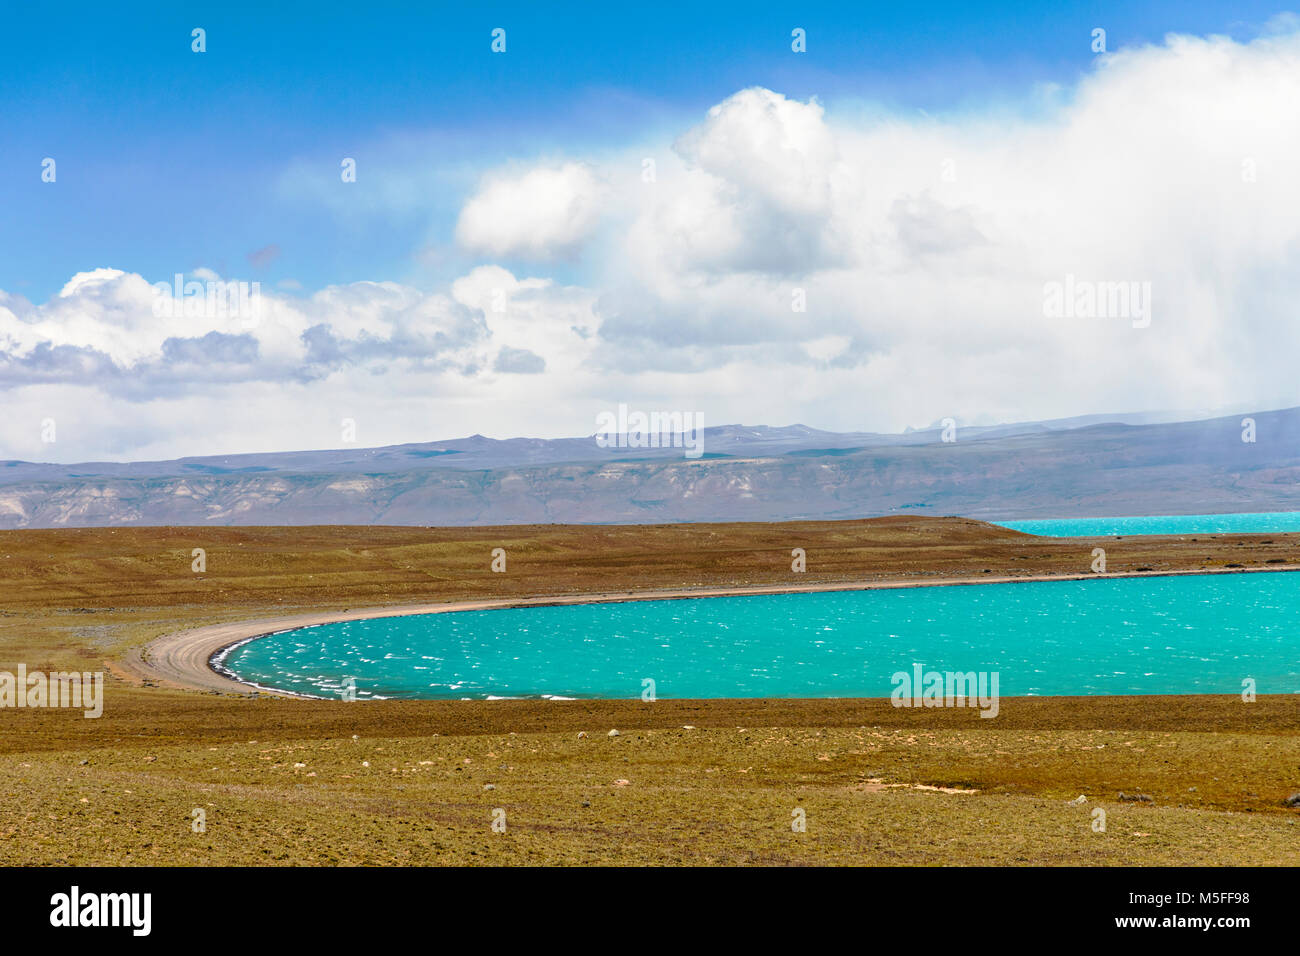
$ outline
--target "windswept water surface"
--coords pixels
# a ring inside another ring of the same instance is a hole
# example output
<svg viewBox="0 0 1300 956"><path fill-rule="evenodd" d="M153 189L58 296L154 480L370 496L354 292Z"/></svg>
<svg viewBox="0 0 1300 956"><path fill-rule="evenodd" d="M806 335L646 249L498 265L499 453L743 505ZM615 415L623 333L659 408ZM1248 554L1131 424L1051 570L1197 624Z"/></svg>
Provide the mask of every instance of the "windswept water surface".
<svg viewBox="0 0 1300 956"><path fill-rule="evenodd" d="M1235 533L1277 533L1300 532L1300 512L1268 512L1264 513L1214 514L1096 518L1035 519L1000 521L992 523L1031 534L1057 537L1131 535L1169 535Z"/></svg>
<svg viewBox="0 0 1300 956"><path fill-rule="evenodd" d="M229 651L222 665L246 681L299 693L334 697L351 677L359 697L415 698L566 697L637 698L650 678L658 698L889 697L892 675L920 662L928 671L998 671L1001 695L1241 693L1243 679L1254 678L1259 693L1300 693L1300 573L1256 573L1083 580L666 600L458 612L329 624L262 637Z"/></svg>

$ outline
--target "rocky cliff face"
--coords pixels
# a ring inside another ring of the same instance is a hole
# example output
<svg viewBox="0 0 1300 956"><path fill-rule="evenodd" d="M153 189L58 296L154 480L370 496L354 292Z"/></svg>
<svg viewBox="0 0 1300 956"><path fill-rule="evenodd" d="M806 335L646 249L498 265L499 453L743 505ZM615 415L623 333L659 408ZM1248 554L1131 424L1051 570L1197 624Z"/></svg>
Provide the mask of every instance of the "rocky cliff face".
<svg viewBox="0 0 1300 956"><path fill-rule="evenodd" d="M938 430L897 436L827 433L796 426L786 429L727 427L706 432L705 458L686 460L679 449L600 449L589 439L491 441L484 438L390 448L242 456L133 464L97 463L73 466L0 461L0 528L138 525L297 525L330 524L450 525L525 523L638 523L852 518L901 512L993 518L1300 510L1300 409L1255 414L1257 441L1242 442L1241 416L1203 421L1144 425L1040 423L991 429L958 429L956 442L943 442Z"/></svg>

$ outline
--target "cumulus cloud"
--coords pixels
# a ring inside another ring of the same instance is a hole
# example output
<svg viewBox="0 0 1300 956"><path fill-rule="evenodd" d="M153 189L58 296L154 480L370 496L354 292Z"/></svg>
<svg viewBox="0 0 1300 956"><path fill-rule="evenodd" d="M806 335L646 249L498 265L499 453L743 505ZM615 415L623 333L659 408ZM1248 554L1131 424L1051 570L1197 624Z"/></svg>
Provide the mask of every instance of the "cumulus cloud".
<svg viewBox="0 0 1300 956"><path fill-rule="evenodd" d="M1077 88L1022 114L1000 108L937 119L801 103L767 90L741 90L678 138L654 188L629 188L621 205L623 243L608 258L597 307L605 349L597 357L612 368L640 359L649 369L741 372L750 381L796 381L817 368L817 384L805 379L797 409L757 411L737 396L726 415L851 427L896 427L952 414L963 420L1029 419L1093 411L1290 402L1286 357L1300 345L1300 334L1283 303L1300 294L1300 224L1291 213L1300 201L1300 182L1285 170L1300 150L1300 127L1284 119L1300 91L1300 37L1289 31L1248 42L1184 37L1103 57ZM1141 329L1122 319L1051 319L1043 314L1044 285L1070 275L1091 282L1150 282L1153 324Z"/></svg>
<svg viewBox="0 0 1300 956"><path fill-rule="evenodd" d="M825 121L823 108L815 99L804 104L768 90L755 88L741 91L710 110L705 121L682 135L673 147L695 175L684 178L689 188L659 209L660 225L682 246L675 251L675 262L692 270L747 271L788 274L849 262L850 254L838 215L852 199L853 182L841 159L834 134Z"/></svg>
<svg viewBox="0 0 1300 956"><path fill-rule="evenodd" d="M517 175L501 175L490 178L464 206L456 226L456 240L468 249L498 257L544 260L566 257L592 235L600 219L603 187L590 166L583 163L570 162L562 165L535 168Z"/></svg>
<svg viewBox="0 0 1300 956"><path fill-rule="evenodd" d="M0 300L0 390L39 384L77 385L133 401L238 382L309 382L326 379L338 371L361 368L372 374L391 370L471 376L490 366L506 372L536 372L545 367L545 353L562 354L566 337L579 345L582 339L568 328L574 317L565 309L567 292L547 280L519 279L502 268L477 269L442 292L427 293L396 283L363 282L328 287L302 299L264 291L250 283L203 280L191 295L188 278L179 297L170 283L149 284L142 276L102 267L72 277L56 297L38 307L14 296ZM222 290L240 287L247 297L212 297L212 283ZM537 318L538 313L559 315L559 327ZM580 303L567 303L580 314Z"/></svg>
<svg viewBox="0 0 1300 956"><path fill-rule="evenodd" d="M119 269L97 269L73 276L58 295L36 306L16 294L0 294L0 384L7 415L0 419L0 445L11 457L71 461L109 457L146 458L231 451L340 446L342 419L355 423L357 441L382 445L495 428L522 434L534 429L527 416L553 403L550 374L576 379L595 345L591 293L546 279L519 277L501 267L482 267L433 292L393 282L361 282L327 287L305 297L259 290L254 313L208 310L206 300L173 296L175 291ZM58 444L44 444L42 422L57 420Z"/></svg>

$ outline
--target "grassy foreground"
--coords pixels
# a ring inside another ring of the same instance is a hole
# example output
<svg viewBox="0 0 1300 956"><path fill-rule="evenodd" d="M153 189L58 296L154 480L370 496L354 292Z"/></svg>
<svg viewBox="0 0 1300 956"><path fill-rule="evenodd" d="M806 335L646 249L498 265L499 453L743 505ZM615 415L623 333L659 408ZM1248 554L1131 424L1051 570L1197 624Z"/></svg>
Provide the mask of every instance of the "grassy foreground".
<svg viewBox="0 0 1300 956"><path fill-rule="evenodd" d="M966 710L899 710L882 701L317 702L206 693L152 685L127 664L150 639L185 627L304 611L433 601L638 590L1087 572L1093 547L1105 547L1110 571L1300 564L1300 538L1289 535L1043 540L961 519L893 518L874 521L641 527L112 529L0 532L0 670L109 670L104 716L94 721L60 710L1 710L0 863L548 864L552 863L1253 864L1300 862L1300 813L1282 804L1300 785L1300 703L1293 697L1185 697L1005 699L995 721ZM509 572L490 573L490 551L507 548ZM790 550L807 549L808 573L790 573ZM207 573L191 571L193 548L206 550ZM1094 808L1106 810L1106 832L1092 830ZM1119 802L1119 792L1148 794L1151 803ZM807 832L791 831L795 810L803 810ZM497 810L504 811L505 833L491 829Z"/></svg>

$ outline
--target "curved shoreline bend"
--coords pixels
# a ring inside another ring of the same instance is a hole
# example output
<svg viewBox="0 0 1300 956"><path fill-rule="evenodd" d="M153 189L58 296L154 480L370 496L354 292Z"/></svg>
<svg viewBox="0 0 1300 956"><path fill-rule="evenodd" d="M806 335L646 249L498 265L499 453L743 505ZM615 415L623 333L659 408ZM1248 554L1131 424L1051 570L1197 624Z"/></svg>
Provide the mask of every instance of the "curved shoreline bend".
<svg viewBox="0 0 1300 956"><path fill-rule="evenodd" d="M318 700L323 699L267 688L234 678L214 668L214 659L227 649L259 637L305 627L358 620L505 608L777 594L1032 582L1069 581L1110 578L1257 573L1300 571L1300 564L1236 569L1198 569L1052 575L998 576L859 582L839 582L804 585L771 585L754 587L628 591L539 597L450 602L422 605L402 605L327 611L277 618L232 622L189 629L159 638L130 653L124 663L139 676L188 689L246 695L254 691L274 696Z"/></svg>

